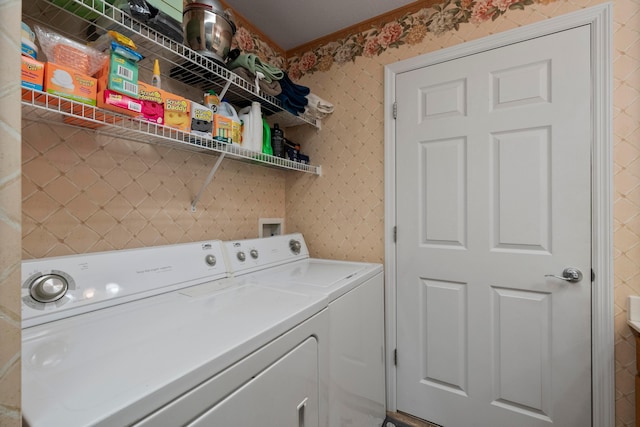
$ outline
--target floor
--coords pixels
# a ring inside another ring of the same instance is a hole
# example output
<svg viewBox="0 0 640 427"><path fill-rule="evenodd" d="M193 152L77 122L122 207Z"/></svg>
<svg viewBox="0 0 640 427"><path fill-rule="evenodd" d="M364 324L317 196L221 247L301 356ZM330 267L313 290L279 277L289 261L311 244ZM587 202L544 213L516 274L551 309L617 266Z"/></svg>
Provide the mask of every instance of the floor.
<svg viewBox="0 0 640 427"><path fill-rule="evenodd" d="M443 427L438 425L430 423L420 419L398 412L387 412L387 417L384 422L382 427Z"/></svg>

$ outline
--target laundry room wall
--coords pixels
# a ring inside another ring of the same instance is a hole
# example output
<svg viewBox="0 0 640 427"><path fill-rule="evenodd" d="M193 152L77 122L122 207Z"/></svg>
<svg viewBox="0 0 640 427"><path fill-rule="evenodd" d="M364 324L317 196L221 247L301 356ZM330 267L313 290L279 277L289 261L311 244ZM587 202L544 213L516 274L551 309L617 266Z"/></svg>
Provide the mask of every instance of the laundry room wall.
<svg viewBox="0 0 640 427"><path fill-rule="evenodd" d="M20 109L15 107L20 103L20 69L19 54L21 0L8 0L0 2L0 55L4 58L0 63L0 245L0 426L17 427L21 425L20 415L21 381L21 343L20 262L21 258L20 199Z"/></svg>
<svg viewBox="0 0 640 427"><path fill-rule="evenodd" d="M298 82L311 88L313 92L335 105L335 112L324 120L321 132L301 127L287 130L287 137L302 144L302 151L310 155L312 162L323 166L323 175L319 177L296 175L286 180L286 221L289 228L302 232L311 243L312 255L319 257L382 262L384 255L384 203L383 68L388 64L595 5L604 2L583 0L538 0L531 4L510 0L491 1L504 8L494 19L488 8L478 7L468 23L458 22L433 8L379 23L370 29L341 39L331 40L291 57L291 74L299 76ZM614 193L615 341L616 426L634 426L634 408L635 344L630 330L626 325L626 299L629 294L640 295L640 3L632 0L617 0L613 2L614 18L613 81L614 95ZM471 0L440 3L445 9L474 4ZM507 7L517 3L516 9Z"/></svg>
<svg viewBox="0 0 640 427"><path fill-rule="evenodd" d="M189 207L218 157L110 137L82 129L30 121L24 118L22 133L22 189L23 193L22 228L23 259L187 242L210 239L235 239L257 237L259 217L275 218L284 216L285 198L284 188L285 172L230 160L223 161L213 180L207 187L194 212Z"/></svg>

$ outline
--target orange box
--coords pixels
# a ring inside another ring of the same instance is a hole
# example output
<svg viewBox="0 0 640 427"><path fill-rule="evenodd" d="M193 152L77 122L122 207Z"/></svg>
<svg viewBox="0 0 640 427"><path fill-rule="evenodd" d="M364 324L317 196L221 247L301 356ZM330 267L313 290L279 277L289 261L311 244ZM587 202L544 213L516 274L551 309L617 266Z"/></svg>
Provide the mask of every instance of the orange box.
<svg viewBox="0 0 640 427"><path fill-rule="evenodd" d="M74 69L49 62L45 64L44 87L44 91L55 95L91 105L96 105L97 85L97 80L89 76L74 70Z"/></svg>
<svg viewBox="0 0 640 427"><path fill-rule="evenodd" d="M213 139L227 143L232 143L233 127L233 121L231 118L217 114L213 114L213 126L212 133Z"/></svg>
<svg viewBox="0 0 640 427"><path fill-rule="evenodd" d="M183 97L164 91L162 91L164 104L164 125L178 129L185 132L189 132L191 127L190 110L191 102Z"/></svg>
<svg viewBox="0 0 640 427"><path fill-rule="evenodd" d="M42 91L43 87L45 71L45 64L30 57L22 55L21 86L27 88Z"/></svg>

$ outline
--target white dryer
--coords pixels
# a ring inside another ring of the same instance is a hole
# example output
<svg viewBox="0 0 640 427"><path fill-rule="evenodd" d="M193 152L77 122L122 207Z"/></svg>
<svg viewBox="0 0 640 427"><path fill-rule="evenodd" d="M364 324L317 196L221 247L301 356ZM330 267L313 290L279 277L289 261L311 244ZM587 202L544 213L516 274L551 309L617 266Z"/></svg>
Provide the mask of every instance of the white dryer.
<svg viewBox="0 0 640 427"><path fill-rule="evenodd" d="M351 262L311 258L303 236L299 233L259 239L254 239L224 242L232 274L246 283L261 287L305 294L326 296L328 305L329 340L319 344L328 346L329 360L328 395L327 402L330 427L357 426L366 427L381 426L385 417L384 310L384 293L382 264ZM321 411L325 401L321 395Z"/></svg>
<svg viewBox="0 0 640 427"><path fill-rule="evenodd" d="M326 375L326 357L318 344L327 337L326 297L256 286L230 279L221 242L210 241L196 243L24 261L22 274L23 288L22 406L25 424L32 426L217 426L221 425L281 427L316 426L326 422L321 416L319 403L322 377Z"/></svg>

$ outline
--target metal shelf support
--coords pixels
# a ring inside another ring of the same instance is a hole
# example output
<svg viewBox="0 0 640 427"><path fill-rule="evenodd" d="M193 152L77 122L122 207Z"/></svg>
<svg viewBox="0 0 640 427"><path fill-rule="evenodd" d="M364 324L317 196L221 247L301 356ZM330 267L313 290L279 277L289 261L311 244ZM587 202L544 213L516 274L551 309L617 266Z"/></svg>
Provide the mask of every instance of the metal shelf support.
<svg viewBox="0 0 640 427"><path fill-rule="evenodd" d="M225 157L225 153L221 153L206 179L202 186L200 190L194 199L191 204L191 212L196 212L196 206L198 202L202 196L204 192L206 187L210 184L214 176L222 162Z"/></svg>

